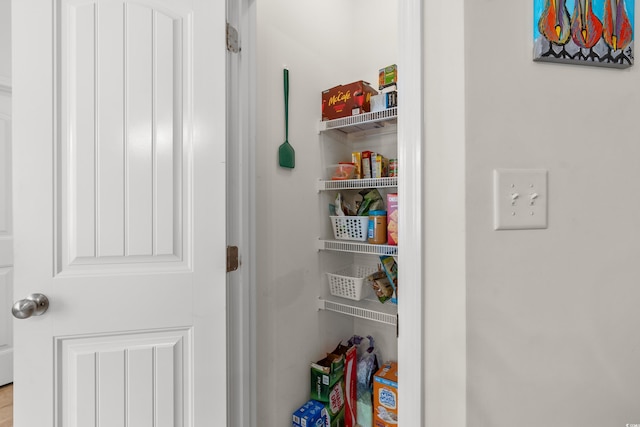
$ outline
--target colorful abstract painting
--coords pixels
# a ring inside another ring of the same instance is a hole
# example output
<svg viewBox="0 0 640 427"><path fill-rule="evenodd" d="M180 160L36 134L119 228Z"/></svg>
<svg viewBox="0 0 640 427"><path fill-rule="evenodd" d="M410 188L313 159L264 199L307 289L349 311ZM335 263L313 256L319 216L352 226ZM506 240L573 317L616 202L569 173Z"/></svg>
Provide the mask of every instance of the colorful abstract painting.
<svg viewBox="0 0 640 427"><path fill-rule="evenodd" d="M634 0L534 0L534 60L623 68L633 65Z"/></svg>

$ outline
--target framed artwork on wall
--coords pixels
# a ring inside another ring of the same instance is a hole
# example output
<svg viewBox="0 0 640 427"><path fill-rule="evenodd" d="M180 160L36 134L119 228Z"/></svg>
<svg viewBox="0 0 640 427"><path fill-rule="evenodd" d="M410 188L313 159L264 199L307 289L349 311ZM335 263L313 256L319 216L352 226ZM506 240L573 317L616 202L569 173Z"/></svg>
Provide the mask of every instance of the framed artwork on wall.
<svg viewBox="0 0 640 427"><path fill-rule="evenodd" d="M623 68L633 65L634 25L634 0L534 0L534 20L533 24L534 60L541 61Z"/></svg>

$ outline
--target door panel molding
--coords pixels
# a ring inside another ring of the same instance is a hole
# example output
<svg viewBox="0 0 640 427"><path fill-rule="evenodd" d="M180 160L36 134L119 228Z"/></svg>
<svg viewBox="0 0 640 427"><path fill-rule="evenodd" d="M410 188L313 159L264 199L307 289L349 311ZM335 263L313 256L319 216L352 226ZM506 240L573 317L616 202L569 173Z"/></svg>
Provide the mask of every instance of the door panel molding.
<svg viewBox="0 0 640 427"><path fill-rule="evenodd" d="M82 427L93 425L97 420L100 425L121 425L124 419L130 426L144 426L154 419L156 426L178 427L189 425L186 408L191 405L192 365L192 328L183 328L151 331L128 331L115 334L55 337L56 387L59 391L60 398L56 405L56 419L59 426Z"/></svg>
<svg viewBox="0 0 640 427"><path fill-rule="evenodd" d="M12 217L11 200L11 117L0 110L0 239L6 238L11 236L11 218ZM3 259L0 255L0 266L3 264ZM2 253L2 248L0 248L0 254ZM0 246L3 244L0 240Z"/></svg>
<svg viewBox="0 0 640 427"><path fill-rule="evenodd" d="M59 85L55 113L57 127L55 149L56 237L56 273L73 275L111 272L186 271L191 268L192 168L192 136L188 131L192 122L192 17L189 11L169 9L168 2L108 2L59 0L54 26L57 30L56 55Z"/></svg>
<svg viewBox="0 0 640 427"><path fill-rule="evenodd" d="M0 268L0 300L3 310L0 316L0 385L4 385L13 381L13 342L12 319L10 313L10 308L12 300L12 289L13 283L12 279L13 269L9 267L7 268Z"/></svg>

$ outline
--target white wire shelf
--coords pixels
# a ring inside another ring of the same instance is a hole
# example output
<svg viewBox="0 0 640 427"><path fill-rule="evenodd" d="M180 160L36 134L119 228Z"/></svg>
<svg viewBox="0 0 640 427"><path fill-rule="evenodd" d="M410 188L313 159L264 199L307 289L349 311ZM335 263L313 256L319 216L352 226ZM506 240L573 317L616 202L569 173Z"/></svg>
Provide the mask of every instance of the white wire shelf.
<svg viewBox="0 0 640 427"><path fill-rule="evenodd" d="M365 300L358 302L339 302L334 300L318 298L318 309L339 313L353 317L372 321L394 326L397 326L397 305L389 303L383 304L376 301Z"/></svg>
<svg viewBox="0 0 640 427"><path fill-rule="evenodd" d="M319 122L319 132L334 130L338 130L346 134L354 134L351 136L356 136L361 133L366 134L367 131L376 130L387 127L392 127L394 131L397 120L397 107L380 111L367 113L331 120Z"/></svg>
<svg viewBox="0 0 640 427"><path fill-rule="evenodd" d="M336 190L355 189L382 188L397 187L398 183L398 177L386 177L382 178L371 178L361 179L339 180L318 180L318 191Z"/></svg>
<svg viewBox="0 0 640 427"><path fill-rule="evenodd" d="M324 240L320 239L318 242L318 250L327 250L374 255L383 255L398 256L398 246L388 245L381 245L364 243L356 241L328 240Z"/></svg>

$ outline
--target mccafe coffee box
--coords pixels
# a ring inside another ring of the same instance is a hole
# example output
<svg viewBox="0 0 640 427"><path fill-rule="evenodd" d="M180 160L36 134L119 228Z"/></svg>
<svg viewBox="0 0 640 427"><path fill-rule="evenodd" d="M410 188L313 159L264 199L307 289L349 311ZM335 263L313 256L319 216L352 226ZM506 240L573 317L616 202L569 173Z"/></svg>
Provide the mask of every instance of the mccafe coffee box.
<svg viewBox="0 0 640 427"><path fill-rule="evenodd" d="M331 120L339 118L347 117L371 111L371 96L377 94L377 91L371 87L369 83L361 80L345 85L340 85L322 92L322 120Z"/></svg>

